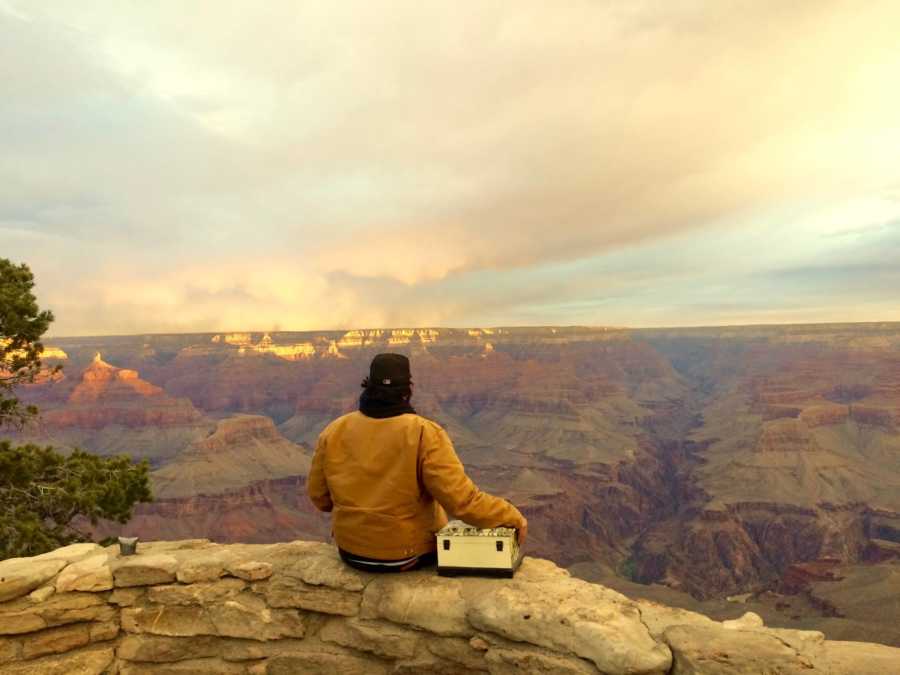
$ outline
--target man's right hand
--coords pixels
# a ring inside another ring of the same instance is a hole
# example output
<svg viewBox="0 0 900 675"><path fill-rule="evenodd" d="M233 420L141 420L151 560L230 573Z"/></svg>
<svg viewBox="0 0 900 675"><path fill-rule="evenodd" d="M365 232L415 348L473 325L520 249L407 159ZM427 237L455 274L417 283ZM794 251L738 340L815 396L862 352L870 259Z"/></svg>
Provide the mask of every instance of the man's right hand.
<svg viewBox="0 0 900 675"><path fill-rule="evenodd" d="M527 519L523 519L523 523L517 528L517 539L519 547L522 548L525 542L527 536L528 528L528 524Z"/></svg>

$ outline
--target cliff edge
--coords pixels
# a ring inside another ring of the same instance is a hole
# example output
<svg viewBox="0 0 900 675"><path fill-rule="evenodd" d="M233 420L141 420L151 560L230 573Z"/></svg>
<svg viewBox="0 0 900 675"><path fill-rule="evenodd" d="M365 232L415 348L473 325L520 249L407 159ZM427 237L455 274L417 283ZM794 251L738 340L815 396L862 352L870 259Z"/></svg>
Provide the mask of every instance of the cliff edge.
<svg viewBox="0 0 900 675"><path fill-rule="evenodd" d="M527 557L513 580L440 578L432 569L399 575L369 575L344 566L331 545L300 541L270 545L214 544L205 540L141 543L136 556L120 557L117 548L78 543L43 555L0 562L0 673L19 674L267 673L272 674L488 673L633 674L818 673L866 675L900 672L900 649L866 643L828 641L818 632L766 628L754 613L735 621L716 622L700 614L628 598L605 587L578 580L549 561Z"/></svg>

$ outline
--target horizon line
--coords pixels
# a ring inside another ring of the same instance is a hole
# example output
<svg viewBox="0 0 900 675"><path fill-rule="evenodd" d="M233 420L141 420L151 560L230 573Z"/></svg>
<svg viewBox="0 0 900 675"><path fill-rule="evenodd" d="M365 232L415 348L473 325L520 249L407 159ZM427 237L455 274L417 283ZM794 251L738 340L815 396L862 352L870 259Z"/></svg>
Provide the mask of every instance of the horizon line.
<svg viewBox="0 0 900 675"><path fill-rule="evenodd" d="M42 338L42 340L54 340L88 338L114 338L143 336L148 337L227 334L232 333L256 333L269 334L294 333L345 333L353 331L402 330L495 330L552 329L574 329L620 331L677 330L741 328L807 327L895 325L900 329L900 321L872 321L828 321L793 323L776 322L737 324L732 323L718 324L631 326L563 324L493 325L445 326L433 325L411 326L335 328L293 330L289 329L277 329L259 330L251 329L172 332L174 331L68 335L55 335Z"/></svg>

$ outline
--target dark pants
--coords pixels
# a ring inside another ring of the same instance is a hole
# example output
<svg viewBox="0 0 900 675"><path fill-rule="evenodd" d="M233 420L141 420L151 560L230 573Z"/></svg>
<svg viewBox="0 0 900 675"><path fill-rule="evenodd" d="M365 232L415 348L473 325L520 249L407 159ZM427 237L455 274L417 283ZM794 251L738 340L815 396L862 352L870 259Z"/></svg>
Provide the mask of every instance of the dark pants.
<svg viewBox="0 0 900 675"><path fill-rule="evenodd" d="M436 552L431 552L399 560L382 560L361 556L347 552L339 548L340 557L349 566L363 571L379 573L390 573L410 571L431 565L436 563Z"/></svg>

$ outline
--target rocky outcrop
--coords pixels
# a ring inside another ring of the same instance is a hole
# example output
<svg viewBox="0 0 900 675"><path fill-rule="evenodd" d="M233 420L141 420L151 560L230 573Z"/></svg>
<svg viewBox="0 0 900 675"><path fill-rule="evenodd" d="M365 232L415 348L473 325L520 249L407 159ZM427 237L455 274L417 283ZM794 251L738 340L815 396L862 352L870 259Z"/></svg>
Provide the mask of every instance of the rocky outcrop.
<svg viewBox="0 0 900 675"><path fill-rule="evenodd" d="M46 410L42 416L43 425L51 429L77 428L98 430L111 425L119 425L127 427L153 427L160 428L197 423L202 416L187 399L177 399L170 396L162 389L140 378L138 372L134 370L115 367L103 361L98 352L90 365L83 371L81 378L68 395L65 405Z"/></svg>
<svg viewBox="0 0 900 675"><path fill-rule="evenodd" d="M138 555L121 557L115 548L79 543L38 557L0 561L0 673L16 674L267 673L462 673L672 674L783 673L880 674L900 670L900 649L864 643L831 642L816 632L765 628L756 614L721 623L695 613L628 598L605 587L578 580L545 559L526 558L513 580L440 578L431 569L399 575L370 575L345 567L331 545L299 541L267 545L216 545L204 540L139 544Z"/></svg>
<svg viewBox="0 0 900 675"><path fill-rule="evenodd" d="M280 435L270 417L255 415L240 415L219 421L214 432L207 437L192 444L171 462L153 473L154 495L160 498L169 498L216 494L242 488L255 482L308 474L311 453Z"/></svg>

